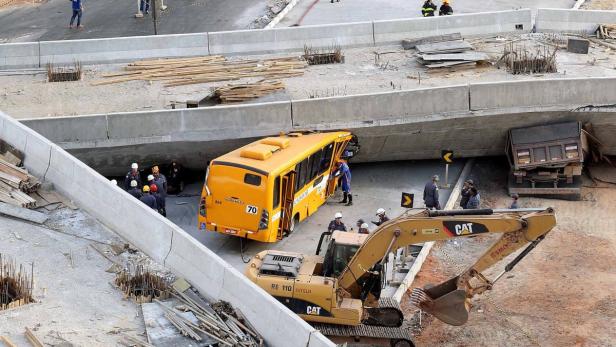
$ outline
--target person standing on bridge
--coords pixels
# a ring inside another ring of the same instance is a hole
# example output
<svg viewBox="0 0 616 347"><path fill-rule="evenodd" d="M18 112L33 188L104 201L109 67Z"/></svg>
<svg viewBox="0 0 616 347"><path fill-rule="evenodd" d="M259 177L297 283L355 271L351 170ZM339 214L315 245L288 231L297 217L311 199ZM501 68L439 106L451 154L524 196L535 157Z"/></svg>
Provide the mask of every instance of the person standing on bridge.
<svg viewBox="0 0 616 347"><path fill-rule="evenodd" d="M431 1L433 0L426 0L423 5L422 8L422 16L425 17L431 17L435 15L434 13L437 9L437 6Z"/></svg>
<svg viewBox="0 0 616 347"><path fill-rule="evenodd" d="M439 177L438 175L433 175L431 181L427 182L424 188L423 198L425 206L430 209L434 209L441 210L439 199L438 185Z"/></svg>
<svg viewBox="0 0 616 347"><path fill-rule="evenodd" d="M141 178L138 169L138 164L136 163L132 163L131 168L131 170L126 174L124 182L124 189L127 191L131 189L131 184L130 186L131 181L135 180L137 182L137 186L140 190L142 186Z"/></svg>
<svg viewBox="0 0 616 347"><path fill-rule="evenodd" d="M353 204L350 183L351 185L351 172L349 167L347 163L341 160L337 164L337 169L340 176L341 182L341 186L344 196L340 203L346 204L346 206L350 206Z"/></svg>
<svg viewBox="0 0 616 347"><path fill-rule="evenodd" d="M453 10L451 6L449 5L449 1L447 0L443 0L443 2L439 10L439 16L452 15L453 15Z"/></svg>
<svg viewBox="0 0 616 347"><path fill-rule="evenodd" d="M82 0L71 0L72 6L72 15L69 26L70 29L74 28L73 24L75 19L76 18L77 18L77 22L76 27L81 28L83 28L83 25L81 25L81 21L83 10L83 5Z"/></svg>

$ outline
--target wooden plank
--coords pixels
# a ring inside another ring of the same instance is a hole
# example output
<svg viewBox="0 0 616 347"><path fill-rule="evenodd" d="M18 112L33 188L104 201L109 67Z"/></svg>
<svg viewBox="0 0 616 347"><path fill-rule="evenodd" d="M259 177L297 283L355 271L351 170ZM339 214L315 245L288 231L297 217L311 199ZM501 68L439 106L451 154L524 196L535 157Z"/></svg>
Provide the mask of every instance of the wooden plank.
<svg viewBox="0 0 616 347"><path fill-rule="evenodd" d="M27 326L25 329L26 330L25 334L29 342L35 347L44 347L44 345L42 343Z"/></svg>
<svg viewBox="0 0 616 347"><path fill-rule="evenodd" d="M39 224L43 224L49 217L43 213L38 212L25 208L14 206L0 201L0 214L32 222Z"/></svg>
<svg viewBox="0 0 616 347"><path fill-rule="evenodd" d="M461 40L462 38L461 33L453 33L451 34L439 35L410 39L406 39L402 40L402 45L405 50L411 49L417 47L415 46L431 43L456 40Z"/></svg>
<svg viewBox="0 0 616 347"><path fill-rule="evenodd" d="M164 316L165 311L158 303L141 303L142 311L146 329L146 333L151 344L157 346L208 346L217 342L204 334L200 334L202 341L196 341L188 337L183 336L171 322ZM199 321L192 312L183 313L177 312L175 313L197 325L199 324Z"/></svg>
<svg viewBox="0 0 616 347"><path fill-rule="evenodd" d="M17 347L8 337L4 336L0 336L0 341L1 341L8 347Z"/></svg>

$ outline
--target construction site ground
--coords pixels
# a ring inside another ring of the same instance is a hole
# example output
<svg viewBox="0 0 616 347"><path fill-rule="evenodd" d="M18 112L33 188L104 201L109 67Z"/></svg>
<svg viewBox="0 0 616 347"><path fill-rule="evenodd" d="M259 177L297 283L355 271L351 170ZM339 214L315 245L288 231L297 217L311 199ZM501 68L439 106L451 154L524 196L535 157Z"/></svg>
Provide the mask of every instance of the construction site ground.
<svg viewBox="0 0 616 347"><path fill-rule="evenodd" d="M416 61L416 50L405 50L399 45L346 49L341 50L346 59L343 64L314 65L307 67L304 76L283 79L287 90L254 100L254 102L295 99L303 99L413 89L440 86L457 85L475 82L503 81L554 78L616 76L616 57L614 51L592 43L589 54L568 53L563 47L557 54L558 73L527 75L512 75L503 68L492 65L430 71ZM177 107L185 107L186 100L200 100L210 95L213 87L255 81L259 78L247 78L242 80L197 84L175 87L165 87L161 81L133 81L115 84L92 86L93 82L101 80L102 73L120 71L126 64L84 66L83 80L74 82L47 82L45 68L30 74L11 75L12 72L0 72L0 103L4 112L16 118L33 118L119 112L127 112L170 109L172 103L178 103ZM502 55L505 45L510 41L535 53L540 42L548 42L548 47L553 47L554 41L566 47L566 37L562 35L526 34L506 37L469 38L476 51L488 53L491 62L496 62ZM300 54L286 54L234 57L229 60L268 58Z"/></svg>
<svg viewBox="0 0 616 347"><path fill-rule="evenodd" d="M616 276L611 265L616 261L616 236L613 216L616 208L616 185L603 182L594 182L585 176L582 202L521 197L519 207L554 207L557 215L557 227L524 259L495 285L494 289L474 299L468 323L459 327L450 326L424 314L419 322L417 309L408 302L410 290L402 301L407 317L415 316L408 325L417 335L416 344L423 346L613 346L616 339L614 328L616 321ZM428 283L436 284L454 276L471 264L491 243L495 237L460 238L435 245L411 287L422 287ZM503 159L479 159L470 176L478 186L482 199L482 207L506 208L511 201L506 192L506 163ZM514 256L510 256L503 263L483 273L493 279ZM616 168L601 167L602 176L614 181Z"/></svg>
<svg viewBox="0 0 616 347"><path fill-rule="evenodd" d="M111 244L124 244L120 238L84 211L62 207L49 213L49 220L42 226L0 216L0 252L6 261L7 255L30 271L31 264L34 263L34 303L0 312L0 335L6 336L18 346L29 345L23 332L26 326L46 345L59 346L117 346L124 333L143 338L144 324L139 305L123 298L124 294L114 287L115 274L107 271L113 264L96 251L92 245L105 252ZM129 260L135 264L141 264L153 271L166 271L140 252L132 253L126 252L117 257L109 251L108 257Z"/></svg>
<svg viewBox="0 0 616 347"><path fill-rule="evenodd" d="M586 10L616 10L616 1L614 0L586 0L582 6L581 5L581 9Z"/></svg>

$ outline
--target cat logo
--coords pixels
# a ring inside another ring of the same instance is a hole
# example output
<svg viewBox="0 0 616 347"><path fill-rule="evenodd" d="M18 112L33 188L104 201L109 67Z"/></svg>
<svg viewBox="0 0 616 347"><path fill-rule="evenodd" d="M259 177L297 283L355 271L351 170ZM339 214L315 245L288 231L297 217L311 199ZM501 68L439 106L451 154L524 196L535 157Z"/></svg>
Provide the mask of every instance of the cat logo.
<svg viewBox="0 0 616 347"><path fill-rule="evenodd" d="M317 306L307 306L307 314L310 315L320 315L321 307Z"/></svg>
<svg viewBox="0 0 616 347"><path fill-rule="evenodd" d="M473 223L464 223L460 224L456 224L454 227L455 233L457 235L462 235L473 234Z"/></svg>

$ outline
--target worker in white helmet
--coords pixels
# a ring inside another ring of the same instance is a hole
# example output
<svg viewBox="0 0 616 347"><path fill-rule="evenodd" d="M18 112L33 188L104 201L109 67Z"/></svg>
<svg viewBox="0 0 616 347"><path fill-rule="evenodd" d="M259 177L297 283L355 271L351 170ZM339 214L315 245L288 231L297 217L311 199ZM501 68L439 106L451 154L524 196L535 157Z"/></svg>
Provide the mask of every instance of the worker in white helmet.
<svg viewBox="0 0 616 347"><path fill-rule="evenodd" d="M359 228L358 233L361 234L369 234L369 225L367 223L363 223Z"/></svg>
<svg viewBox="0 0 616 347"><path fill-rule="evenodd" d="M138 182L138 188L141 189L142 185L140 174L138 170L138 164L136 163L132 163L131 168L131 169L126 175L124 182L124 189L127 191L131 189L130 183L134 180Z"/></svg>
<svg viewBox="0 0 616 347"><path fill-rule="evenodd" d="M378 226L390 220L389 219L389 218L386 214L386 213L385 209L381 208L380 208L376 210L376 215L379 220L377 221L372 221L372 223Z"/></svg>
<svg viewBox="0 0 616 347"><path fill-rule="evenodd" d="M333 220L329 223L328 230L329 231L331 232L335 230L342 231L347 231L346 227L342 221L342 214L341 212L337 212L336 214L335 212L334 220Z"/></svg>

